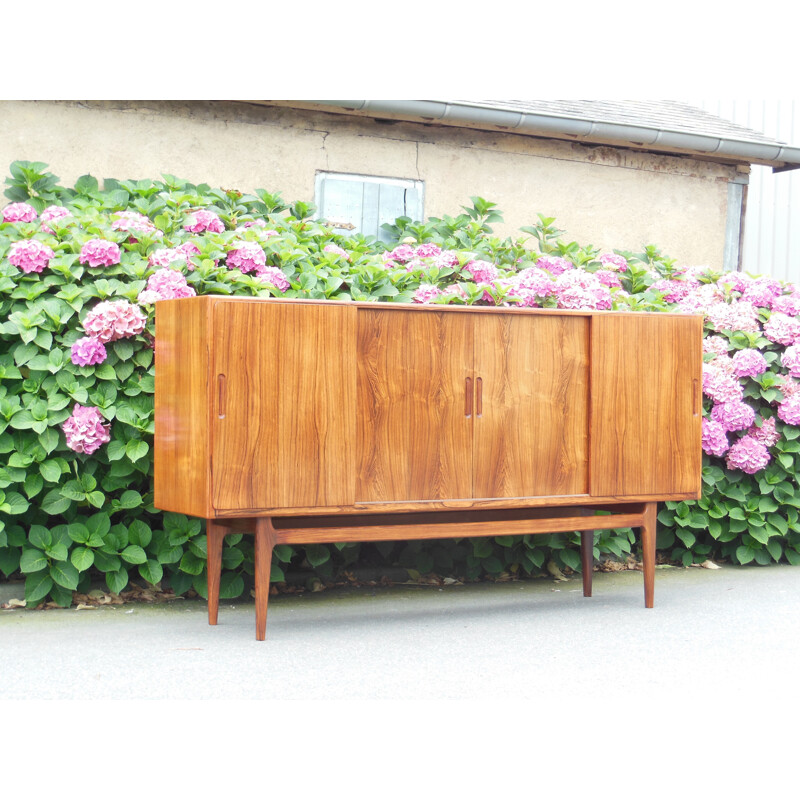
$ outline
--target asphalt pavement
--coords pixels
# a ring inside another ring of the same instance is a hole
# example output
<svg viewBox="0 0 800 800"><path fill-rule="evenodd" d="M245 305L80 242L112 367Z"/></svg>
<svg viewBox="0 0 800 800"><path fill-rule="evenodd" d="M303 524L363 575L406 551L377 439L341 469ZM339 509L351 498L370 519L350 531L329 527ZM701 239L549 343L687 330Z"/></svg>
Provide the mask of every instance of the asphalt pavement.
<svg viewBox="0 0 800 800"><path fill-rule="evenodd" d="M595 574L593 598L583 598L579 575L564 583L542 578L508 583L332 589L323 592L272 596L265 642L256 642L253 600L221 602L218 626L209 627L203 600L177 600L152 606L140 603L79 610L0 610L0 700L312 700L542 700L638 703L647 698L683 698L688 702L726 703L753 696L761 702L786 702L800 666L800 568L777 564L769 567L677 568L657 569L655 609L644 609L642 575L634 571Z"/></svg>

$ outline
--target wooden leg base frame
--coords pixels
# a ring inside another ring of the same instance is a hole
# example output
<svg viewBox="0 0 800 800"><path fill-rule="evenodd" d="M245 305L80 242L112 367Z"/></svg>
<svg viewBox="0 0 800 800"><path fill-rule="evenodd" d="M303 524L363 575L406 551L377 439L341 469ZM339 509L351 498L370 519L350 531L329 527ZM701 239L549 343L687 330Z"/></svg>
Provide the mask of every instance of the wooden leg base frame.
<svg viewBox="0 0 800 800"><path fill-rule="evenodd" d="M654 597L656 519L656 502L585 507L567 507L502 511L468 511L315 517L257 517L207 520L208 554L208 612L210 625L217 625L223 539L227 533L251 532L255 535L256 640L265 640L272 551L275 544L305 544L347 541L393 541L398 540L533 534L581 531L581 556L584 597L592 594L593 531L630 527L641 529L643 556L645 606L652 609ZM593 511L609 512L598 516Z"/></svg>

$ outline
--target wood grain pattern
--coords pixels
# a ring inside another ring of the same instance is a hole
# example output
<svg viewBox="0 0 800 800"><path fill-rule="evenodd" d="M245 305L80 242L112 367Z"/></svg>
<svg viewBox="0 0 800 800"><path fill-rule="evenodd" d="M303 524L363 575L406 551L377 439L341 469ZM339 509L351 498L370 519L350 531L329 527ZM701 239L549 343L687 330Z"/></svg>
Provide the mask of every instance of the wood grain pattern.
<svg viewBox="0 0 800 800"><path fill-rule="evenodd" d="M178 512L200 517L213 516L210 495L210 461L211 455L209 397L210 393L208 364L211 341L208 318L210 305L205 298L187 298L181 300L161 301L156 304L155 379L154 496L154 505L159 509Z"/></svg>
<svg viewBox="0 0 800 800"><path fill-rule="evenodd" d="M220 510L279 507L350 505L354 502L355 458L355 309L341 304L306 307L256 302L237 304L219 301L214 310L215 376L224 376L224 396L214 398L213 506Z"/></svg>
<svg viewBox="0 0 800 800"><path fill-rule="evenodd" d="M464 315L447 315L433 311L420 315L408 311L360 309L358 313L358 386L357 393L358 469L356 502L429 500L472 497L472 422L465 393L466 379L472 372L473 348L471 320Z"/></svg>
<svg viewBox="0 0 800 800"><path fill-rule="evenodd" d="M655 314L646 316L609 314L593 317L592 325L591 422L591 494L622 497L632 495L665 495L688 492L700 497L701 453L701 409L702 318Z"/></svg>
<svg viewBox="0 0 800 800"><path fill-rule="evenodd" d="M476 383L483 386L483 401L475 416L474 479L473 497L492 498L582 494L588 492L588 375L589 341L588 319L579 317L516 316L495 314L475 318L474 327Z"/></svg>

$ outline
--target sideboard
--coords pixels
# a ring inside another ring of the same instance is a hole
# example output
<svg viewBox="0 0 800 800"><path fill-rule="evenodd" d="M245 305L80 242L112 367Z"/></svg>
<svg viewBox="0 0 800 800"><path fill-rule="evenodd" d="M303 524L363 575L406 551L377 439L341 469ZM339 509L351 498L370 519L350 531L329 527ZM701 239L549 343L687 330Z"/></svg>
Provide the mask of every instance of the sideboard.
<svg viewBox="0 0 800 800"><path fill-rule="evenodd" d="M688 315L245 298L210 295L159 302L156 307L155 506L207 520L209 623L217 623L223 536L247 530L255 535L256 639L265 638L271 557L274 545L520 534L580 531L584 595L591 596L593 530L629 527L641 528L646 608L653 607L656 502L699 498L701 485L701 406L702 316Z"/></svg>

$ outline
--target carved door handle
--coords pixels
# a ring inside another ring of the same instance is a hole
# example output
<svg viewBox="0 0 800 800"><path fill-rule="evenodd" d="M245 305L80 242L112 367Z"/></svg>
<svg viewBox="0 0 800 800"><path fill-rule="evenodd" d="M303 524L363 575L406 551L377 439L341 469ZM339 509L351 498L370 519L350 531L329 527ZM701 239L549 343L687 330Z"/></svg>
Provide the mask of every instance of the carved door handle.
<svg viewBox="0 0 800 800"><path fill-rule="evenodd" d="M482 378L478 377L476 380L476 415L481 418L482 415Z"/></svg>
<svg viewBox="0 0 800 800"><path fill-rule="evenodd" d="M468 376L465 380L465 416L469 418L472 414L473 399L472 394L472 379Z"/></svg>

